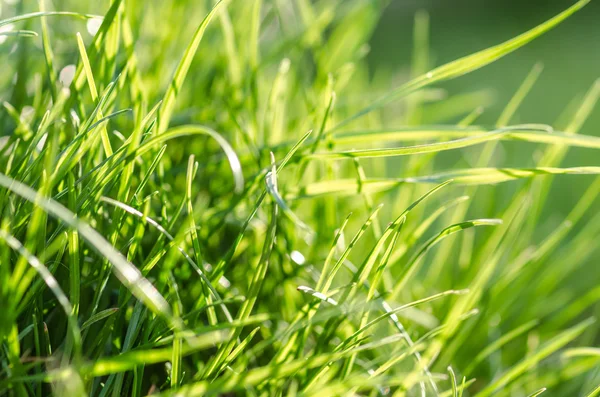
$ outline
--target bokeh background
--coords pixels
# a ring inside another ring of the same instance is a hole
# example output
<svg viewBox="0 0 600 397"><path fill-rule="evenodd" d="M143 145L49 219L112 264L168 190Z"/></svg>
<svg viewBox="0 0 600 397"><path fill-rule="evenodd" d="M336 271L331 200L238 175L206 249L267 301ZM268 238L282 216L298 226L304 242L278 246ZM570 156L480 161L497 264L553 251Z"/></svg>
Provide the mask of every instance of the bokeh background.
<svg viewBox="0 0 600 397"><path fill-rule="evenodd" d="M523 122L552 123L574 97L583 94L600 75L600 3L592 1L579 13L566 21L558 27L501 60L460 78L440 85L453 93L457 93L481 89L492 89L495 99L480 120L492 123L530 69L537 62L544 64L544 71L519 112ZM413 0L392 0L372 37L370 59L372 69L387 67L399 70L408 66L411 58L413 17L418 10L425 9L430 15L430 38L433 61L436 66L499 43L515 36L554 16L575 2L567 0L536 0L530 1L508 0L496 1L458 0L454 1L434 0L423 1ZM600 123L600 112L595 112L586 124L586 132L593 132Z"/></svg>
<svg viewBox="0 0 600 397"><path fill-rule="evenodd" d="M513 119L513 123L544 123L560 128L557 121L570 104L580 99L600 75L600 2L592 1L581 11L556 28L511 54L483 68L454 80L438 84L450 96L472 94L473 102L486 107L478 122L493 125L502 110L533 66L538 62L543 65L543 72ZM439 66L458 58L502 42L528 30L572 5L572 0L534 0L530 1L510 0L493 1L463 0L392 0L383 15L370 41L369 63L372 72L395 75L401 81L407 78L412 58L414 15L420 10L426 10L429 15L430 31L429 35L432 66ZM552 203L546 211L547 218L558 220L572 207L591 179L583 175L573 178L557 178L552 189ZM526 145L502 145L503 150L496 151L494 162L498 165L533 166L535 153ZM595 151L571 150L563 162L564 166L597 165L599 158ZM596 108L579 133L598 136L600 132L600 112ZM438 122L436 113L444 113L433 104L425 121Z"/></svg>

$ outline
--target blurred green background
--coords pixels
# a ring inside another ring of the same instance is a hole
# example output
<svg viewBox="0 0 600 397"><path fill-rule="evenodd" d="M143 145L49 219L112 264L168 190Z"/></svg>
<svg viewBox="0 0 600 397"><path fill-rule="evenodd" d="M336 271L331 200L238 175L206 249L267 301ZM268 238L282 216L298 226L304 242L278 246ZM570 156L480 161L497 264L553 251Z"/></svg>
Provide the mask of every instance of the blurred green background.
<svg viewBox="0 0 600 397"><path fill-rule="evenodd" d="M544 71L519 112L521 122L552 123L574 97L584 93L600 75L600 3L592 1L584 10L566 21L558 27L506 57L480 70L441 85L451 93L456 93L480 89L492 89L494 94L494 102L479 120L492 123L536 61L544 63ZM384 13L372 38L370 60L372 68L390 67L398 71L408 67L411 58L413 17L416 11L423 9L430 13L430 35L433 63L437 66L504 41L521 33L552 17L574 3L568 0L519 1L515 0L489 1L466 0L446 1L415 1L393 0ZM593 133L600 122L600 112L595 112L586 124L584 133Z"/></svg>
<svg viewBox="0 0 600 397"><path fill-rule="evenodd" d="M600 2L591 1L582 11L551 31L504 58L472 73L438 85L445 90L448 96L484 91L487 95L482 96L480 103L486 108L477 123L493 125L502 110L533 66L539 61L544 67L542 74L518 111L511 123L542 123L562 127L557 121L570 104L577 102L600 76ZM508 0L496 1L458 0L452 1L436 0L420 1L392 0L384 13L370 41L369 65L375 75L382 70L389 71L399 82L408 79L413 47L414 14L420 10L426 10L430 17L430 32L431 66L439 66L458 58L500 43L528 30L572 5L572 0L538 0L530 1ZM573 178L557 178L552 189L552 199L546 210L546 217L550 219L548 227L557 222L568 212L592 179L586 176L577 176ZM496 152L494 162L498 166L534 166L536 151L529 145L504 145ZM599 160L595 151L571 150L563 162L564 166L597 165ZM600 112L596 108L579 133L597 136L600 125ZM432 109L429 121L436 122L436 109ZM542 235L550 228L540 228Z"/></svg>

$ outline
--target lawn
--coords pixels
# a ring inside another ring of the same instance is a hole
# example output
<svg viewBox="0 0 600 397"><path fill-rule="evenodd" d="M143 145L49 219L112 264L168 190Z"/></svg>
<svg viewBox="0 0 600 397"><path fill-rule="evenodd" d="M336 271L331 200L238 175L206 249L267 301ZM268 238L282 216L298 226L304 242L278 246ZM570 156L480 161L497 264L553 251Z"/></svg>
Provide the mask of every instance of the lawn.
<svg viewBox="0 0 600 397"><path fill-rule="evenodd" d="M506 57L552 30L560 35L561 24L586 14L588 0L569 3L559 14L499 43L445 63L435 62L430 15L423 9L411 16L411 45L410 69L399 74L382 67L369 55L372 41L379 39L390 0L187 0L35 1L3 0L0 13L0 305L0 396L352 396L600 396L599 300L598 241L600 226L597 197L600 193L599 139L587 125L600 95L600 80L590 82L588 91L564 100L564 112L546 115L553 123L529 122L521 110L544 71L540 62L515 80L515 90L501 107L485 89L448 94L443 85ZM559 195L573 196L566 211Z"/></svg>

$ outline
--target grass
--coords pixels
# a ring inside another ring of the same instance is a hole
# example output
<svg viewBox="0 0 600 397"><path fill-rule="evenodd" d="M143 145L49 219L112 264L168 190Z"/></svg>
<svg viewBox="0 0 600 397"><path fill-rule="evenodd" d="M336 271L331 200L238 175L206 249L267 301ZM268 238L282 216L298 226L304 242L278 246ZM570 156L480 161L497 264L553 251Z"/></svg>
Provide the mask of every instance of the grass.
<svg viewBox="0 0 600 397"><path fill-rule="evenodd" d="M584 7L588 1L580 0L562 13L513 39L433 69L430 59L428 15L425 11L415 14L413 60L410 81L392 88L370 76L366 61L368 40L388 2L347 0L145 2L116 0L102 6L67 0L30 9L28 1L14 7L14 15L1 21L1 69L0 206L0 395L189 396L193 395L310 396L355 395L433 396L598 395L600 389L597 314L600 291L596 286L597 236L600 230L596 199L600 189L600 167L563 162L568 152L599 151L600 138L582 132L600 94L598 81L552 125L513 123L543 68L535 64L493 125L476 125L483 109L470 95L444 97L434 84L477 70L532 41ZM568 214L559 219L550 189L558 178L586 189ZM497 152L513 147L526 148L533 154L516 164L502 164ZM421 124L424 115L444 106L446 121L438 125Z"/></svg>

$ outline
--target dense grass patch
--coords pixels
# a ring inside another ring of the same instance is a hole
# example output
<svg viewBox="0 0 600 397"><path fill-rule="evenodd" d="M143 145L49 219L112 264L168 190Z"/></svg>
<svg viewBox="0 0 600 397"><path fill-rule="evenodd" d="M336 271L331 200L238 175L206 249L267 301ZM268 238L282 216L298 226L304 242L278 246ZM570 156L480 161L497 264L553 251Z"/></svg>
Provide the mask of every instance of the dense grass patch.
<svg viewBox="0 0 600 397"><path fill-rule="evenodd" d="M0 117L0 395L232 395L279 396L388 395L477 396L596 395L600 390L598 336L597 236L600 230L596 199L600 189L600 166L563 163L567 151L600 151L600 138L580 133L599 96L599 82L569 106L553 126L512 121L543 69L535 64L493 125L478 125L477 120L485 108L464 96L447 96L434 85L484 67L542 35L585 6L584 0L519 36L436 68L432 65L428 41L429 21L426 12L415 14L413 65L406 82L392 86L373 76L367 66L368 40L388 2L383 0L299 0L161 1L113 0L108 4L64 0L49 9L43 0L35 10L27 0L9 8L10 17L0 20L0 97L4 104ZM566 217L556 218L551 188L557 177L586 188ZM519 146L532 153L518 164L502 164L497 153ZM422 119L444 107L440 125L423 124Z"/></svg>

